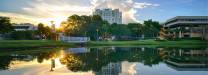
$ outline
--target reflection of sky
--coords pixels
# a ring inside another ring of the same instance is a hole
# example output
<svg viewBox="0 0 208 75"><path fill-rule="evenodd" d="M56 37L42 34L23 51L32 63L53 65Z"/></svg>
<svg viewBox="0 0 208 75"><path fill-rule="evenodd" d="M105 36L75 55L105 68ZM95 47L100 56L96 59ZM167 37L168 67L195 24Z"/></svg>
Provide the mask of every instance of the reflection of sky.
<svg viewBox="0 0 208 75"><path fill-rule="evenodd" d="M37 62L36 58L35 60L28 62L22 62L16 61L16 64L11 65L12 69L6 70L4 70L0 71L0 75L92 75L93 73L92 71L86 72L72 72L69 70L68 70L66 66L59 64L58 60L54 60L56 61L56 67L54 71L52 73L50 70L51 65L51 61L49 60L50 61L45 61L42 63L41 64Z"/></svg>
<svg viewBox="0 0 208 75"><path fill-rule="evenodd" d="M136 63L131 63L126 61L122 63L122 70L121 75L135 75L137 73L136 70Z"/></svg>
<svg viewBox="0 0 208 75"><path fill-rule="evenodd" d="M40 64L39 62L38 64L36 58L35 60L28 62L24 62L16 61L16 64L11 66L12 68L8 70L4 70L0 71L0 75L94 75L94 72L90 71L86 72L73 72L67 69L67 67L63 65L61 65L56 62L56 66L55 71L51 72L50 69L50 65L51 67L50 61L46 61ZM133 62L123 61L121 67L122 71L121 71L120 75L207 75L208 73L208 71L177 71L175 70L163 63L159 63L159 65L153 65L152 67L143 65L142 63Z"/></svg>
<svg viewBox="0 0 208 75"><path fill-rule="evenodd" d="M148 66L143 65L145 64L133 62L126 62L128 61L122 63L122 70L123 68L121 75L208 75L208 71L178 71L172 68L167 66L167 65L163 63L159 63L158 65L153 65L152 67Z"/></svg>

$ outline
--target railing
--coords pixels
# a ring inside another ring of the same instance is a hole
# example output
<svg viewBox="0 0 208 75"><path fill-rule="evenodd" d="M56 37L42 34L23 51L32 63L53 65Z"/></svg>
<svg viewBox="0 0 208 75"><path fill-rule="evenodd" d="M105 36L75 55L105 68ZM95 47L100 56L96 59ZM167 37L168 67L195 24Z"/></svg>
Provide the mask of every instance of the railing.
<svg viewBox="0 0 208 75"><path fill-rule="evenodd" d="M90 39L89 37L71 37L65 36L61 36L60 39L60 41L68 42L81 43L87 42L91 40Z"/></svg>

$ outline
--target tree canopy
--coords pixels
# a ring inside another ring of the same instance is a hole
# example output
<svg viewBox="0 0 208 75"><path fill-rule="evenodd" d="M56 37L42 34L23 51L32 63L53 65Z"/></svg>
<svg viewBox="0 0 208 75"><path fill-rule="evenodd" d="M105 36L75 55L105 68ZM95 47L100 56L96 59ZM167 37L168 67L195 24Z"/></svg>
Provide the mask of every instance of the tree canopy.
<svg viewBox="0 0 208 75"><path fill-rule="evenodd" d="M52 31L50 27L48 26L44 26L44 24L40 23L39 22L38 27L37 34L39 35L41 39L50 39L51 37Z"/></svg>
<svg viewBox="0 0 208 75"><path fill-rule="evenodd" d="M4 34L9 32L13 30L12 24L10 22L10 18L6 17L0 17L0 34Z"/></svg>
<svg viewBox="0 0 208 75"><path fill-rule="evenodd" d="M87 36L94 40L98 39L98 37L105 38L110 36L123 37L121 36L136 37L142 37L140 36L145 35L147 37L157 37L158 34L162 26L158 23L160 22L150 20L144 21L144 23L143 24L139 23L120 24L115 24L117 23L110 24L106 21L101 18L100 16L96 15L89 16L83 15L81 16L77 15L73 15L69 17L68 17L67 21L63 22L62 22L61 26L65 35L72 36Z"/></svg>

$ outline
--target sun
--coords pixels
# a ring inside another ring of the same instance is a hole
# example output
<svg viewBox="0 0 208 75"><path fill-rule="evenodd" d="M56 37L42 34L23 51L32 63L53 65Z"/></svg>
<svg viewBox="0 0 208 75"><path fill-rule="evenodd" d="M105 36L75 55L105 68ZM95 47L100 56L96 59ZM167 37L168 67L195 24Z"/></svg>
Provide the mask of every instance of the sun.
<svg viewBox="0 0 208 75"><path fill-rule="evenodd" d="M63 17L57 17L55 18L46 18L40 19L40 22L48 25L49 26L51 26L51 21L54 21L54 23L56 27L56 28L60 28L61 22L65 21L67 18Z"/></svg>

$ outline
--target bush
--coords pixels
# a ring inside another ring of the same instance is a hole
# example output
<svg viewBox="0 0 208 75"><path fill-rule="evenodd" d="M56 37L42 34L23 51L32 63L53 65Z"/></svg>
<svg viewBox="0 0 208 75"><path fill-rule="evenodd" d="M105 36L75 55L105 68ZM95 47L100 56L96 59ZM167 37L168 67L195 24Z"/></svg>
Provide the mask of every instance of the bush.
<svg viewBox="0 0 208 75"><path fill-rule="evenodd" d="M188 37L184 38L186 37L182 38L169 39L167 40L174 41L187 40L202 40L202 38L200 37L191 37L193 38Z"/></svg>
<svg viewBox="0 0 208 75"><path fill-rule="evenodd" d="M187 40L202 40L202 38L200 37L193 37L191 38L182 38L180 39Z"/></svg>
<svg viewBox="0 0 208 75"><path fill-rule="evenodd" d="M33 31L15 31L10 34L10 38L16 40L31 40L35 39L34 35L35 37L35 32Z"/></svg>

